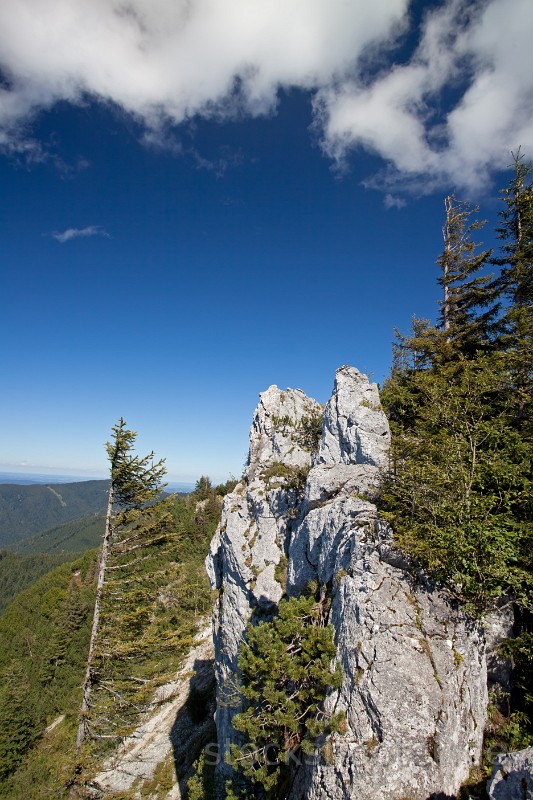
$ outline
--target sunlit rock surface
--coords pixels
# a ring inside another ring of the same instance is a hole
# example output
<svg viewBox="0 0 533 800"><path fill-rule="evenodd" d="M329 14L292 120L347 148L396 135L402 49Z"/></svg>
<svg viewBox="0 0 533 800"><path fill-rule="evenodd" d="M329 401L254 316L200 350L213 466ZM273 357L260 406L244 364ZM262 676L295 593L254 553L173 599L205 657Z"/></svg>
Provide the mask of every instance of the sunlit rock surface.
<svg viewBox="0 0 533 800"><path fill-rule="evenodd" d="M207 567L213 587L219 594L214 626L218 689L217 725L219 740L225 749L235 737L230 719L235 710L226 701L234 685L238 646L250 616L270 614L283 595L285 574L288 594L299 595L312 579L327 586L332 598L330 617L344 674L343 686L326 700L327 709L346 712L347 730L331 738L327 763L319 754L295 773L290 800L318 800L349 798L356 800L424 800L434 793L454 794L480 756L487 702L484 628L468 619L447 594L414 579L405 558L395 548L389 526L378 518L374 500L381 475L387 467L390 434L376 386L354 368L344 366L337 371L334 390L325 410L321 439L313 454L299 443L299 421L319 412L319 405L298 390L279 391L276 386L263 393L251 428L249 463L242 482L225 498L221 523L213 541ZM291 479L309 468L304 486Z"/></svg>
<svg viewBox="0 0 533 800"><path fill-rule="evenodd" d="M533 796L533 747L523 750L501 755L497 758L490 778L487 785L487 792L490 800L532 800Z"/></svg>

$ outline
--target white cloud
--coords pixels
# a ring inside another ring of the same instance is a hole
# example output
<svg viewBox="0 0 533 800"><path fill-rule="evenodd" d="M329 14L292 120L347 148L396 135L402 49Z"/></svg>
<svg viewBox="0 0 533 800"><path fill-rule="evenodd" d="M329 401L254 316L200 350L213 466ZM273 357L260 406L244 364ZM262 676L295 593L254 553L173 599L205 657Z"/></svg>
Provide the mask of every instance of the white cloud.
<svg viewBox="0 0 533 800"><path fill-rule="evenodd" d="M39 146L24 134L34 115L61 99L76 103L88 95L117 104L145 124L145 142L157 146L168 139L168 129L199 114L212 119L273 113L280 87L298 87L315 92L315 113L324 151L340 165L351 151L361 146L383 157L388 164L386 192L394 186L429 186L448 181L472 187L484 184L491 169L508 165L509 150L522 144L528 154L533 152L533 49L530 45L533 16L532 0L446 0L425 17L418 48L406 62L394 63L410 21L408 0L217 0L46 0L5 0L0 5L0 65L6 82L0 90L0 146L17 153L26 148L39 159ZM182 152L175 137L170 148Z"/></svg>
<svg viewBox="0 0 533 800"><path fill-rule="evenodd" d="M103 236L109 238L109 234L100 226L88 226L84 228L70 228L60 232L54 232L49 235L61 244L76 238L80 238L98 236Z"/></svg>
<svg viewBox="0 0 533 800"><path fill-rule="evenodd" d="M387 193L384 198L384 205L386 209L396 208L397 209L402 209L407 205L406 200L400 197Z"/></svg>
<svg viewBox="0 0 533 800"><path fill-rule="evenodd" d="M419 46L408 63L394 66L368 83L355 81L321 89L315 103L322 120L324 149L340 164L352 148L361 145L383 157L389 168L371 182L376 188L409 187L417 191L431 191L440 183L451 182L462 189L477 189L486 184L492 170L506 167L510 160L509 151L522 145L528 154L533 153L533 50L530 39L533 28L533 4L528 0L489 0L483 3L470 3L466 0L452 0L426 17ZM442 108L443 94L451 91L459 92L458 100L448 109Z"/></svg>

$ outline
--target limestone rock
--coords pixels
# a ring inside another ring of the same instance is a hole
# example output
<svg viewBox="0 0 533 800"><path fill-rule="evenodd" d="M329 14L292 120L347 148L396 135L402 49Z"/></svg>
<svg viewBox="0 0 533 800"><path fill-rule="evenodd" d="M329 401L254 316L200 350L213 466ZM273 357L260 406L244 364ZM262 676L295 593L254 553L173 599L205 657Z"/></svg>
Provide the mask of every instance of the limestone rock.
<svg viewBox="0 0 533 800"><path fill-rule="evenodd" d="M218 590L219 597L213 621L218 700L216 716L218 739L224 753L235 734L230 722L237 709L228 702L232 695L237 671L238 646L252 613L267 615L274 609L284 593L286 553L300 493L295 484L305 479L305 472L311 465L311 452L300 444L299 425L303 419L323 413L321 406L298 389L282 391L272 385L260 398L251 429L248 465L242 480L224 500L220 524L213 539L206 565L212 588ZM229 769L221 762L219 769L222 774Z"/></svg>
<svg viewBox="0 0 533 800"><path fill-rule="evenodd" d="M218 690L217 729L224 748L236 737L230 722L234 712L223 700L235 677L238 643L252 614L267 616L283 596L283 567L287 564L287 593L298 596L312 579L327 586L332 598L330 617L344 677L342 687L326 699L327 710L346 711L346 733L334 735L327 744L327 759L319 753L296 772L289 800L398 800L403 797L425 800L433 793L454 794L480 756L487 703L485 644L483 628L467 618L446 593L413 578L404 556L395 548L390 527L379 519L373 503L383 470L387 468L390 433L376 387L354 368L344 366L337 371L334 390L325 410L321 442L313 455L301 446L299 421L319 412L319 406L299 390L282 392L274 386L262 395L251 430L249 463L243 480L224 501L221 523L212 543L208 569L213 588L219 589L219 603L214 616ZM304 488L300 482L309 468Z"/></svg>
<svg viewBox="0 0 533 800"><path fill-rule="evenodd" d="M390 433L387 420L381 406L377 384L368 383L368 377L349 365L337 369L333 394L326 407L324 418L324 431L318 454L317 463L330 464L368 464L383 468L387 466L390 443Z"/></svg>
<svg viewBox="0 0 533 800"><path fill-rule="evenodd" d="M347 731L331 738L332 764L321 760L301 767L290 800L325 800L330 797L363 800L396 800L402 797L425 800L433 793L454 795L480 757L487 701L484 644L479 627L469 621L443 592L413 584L405 570L381 559L382 544L389 553L391 529L377 519L372 504L348 497L309 512L301 527L308 538L308 564L313 563L319 582L332 585L333 599L330 620L336 632L337 652L344 671L343 686L326 701L327 709L346 712ZM289 573L292 582L301 572L292 565L297 549L292 549ZM291 591L299 592L300 584L291 582Z"/></svg>
<svg viewBox="0 0 533 800"><path fill-rule="evenodd" d="M299 444L298 425L303 418L311 416L321 411L320 405L308 397L300 389L281 391L275 386L270 386L267 391L260 394L260 401L254 415L250 436L249 464L247 470L247 478L252 477L257 470L278 462L288 465L299 466L307 466L310 462L310 452Z"/></svg>
<svg viewBox="0 0 533 800"><path fill-rule="evenodd" d="M523 750L501 755L496 759L491 776L487 784L487 790L490 800L533 800L533 747Z"/></svg>
<svg viewBox="0 0 533 800"><path fill-rule="evenodd" d="M394 547L390 526L378 519L375 506L370 502L382 469L386 466L390 435L376 390L359 371L346 367L338 369L333 395L326 408L323 436L316 465L308 476L305 495L289 549L288 592L298 596L312 578L330 587L333 597L330 620L335 630L338 655L344 671L343 687L326 701L330 711L345 710L348 730L330 741L331 764L320 759L299 769L290 800L325 800L330 797L372 800L406 797L423 800L433 793L454 794L480 756L487 703L486 668L482 630L461 613L446 594L413 582L404 558Z"/></svg>

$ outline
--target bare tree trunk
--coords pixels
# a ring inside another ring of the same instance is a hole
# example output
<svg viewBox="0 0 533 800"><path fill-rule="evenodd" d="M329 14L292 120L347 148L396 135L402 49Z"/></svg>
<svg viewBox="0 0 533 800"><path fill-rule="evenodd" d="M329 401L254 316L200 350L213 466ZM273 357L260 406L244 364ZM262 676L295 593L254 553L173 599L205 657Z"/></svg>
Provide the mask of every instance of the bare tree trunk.
<svg viewBox="0 0 533 800"><path fill-rule="evenodd" d="M444 256L442 261L444 285L444 298L442 318L444 331L448 334L446 340L448 344L452 340L449 334L450 324L450 297L449 286L447 280L449 273L450 243L451 237L450 226L451 216L453 208L453 196L449 196L445 198L446 221L443 229L444 247Z"/></svg>
<svg viewBox="0 0 533 800"><path fill-rule="evenodd" d="M83 696L80 711L80 717L76 741L76 749L79 750L86 740L88 730L87 719L90 706L93 685L92 685L94 653L99 630L101 603L112 528L113 486L111 485L109 489L105 531L99 560L97 585L92 627L85 678L83 686Z"/></svg>

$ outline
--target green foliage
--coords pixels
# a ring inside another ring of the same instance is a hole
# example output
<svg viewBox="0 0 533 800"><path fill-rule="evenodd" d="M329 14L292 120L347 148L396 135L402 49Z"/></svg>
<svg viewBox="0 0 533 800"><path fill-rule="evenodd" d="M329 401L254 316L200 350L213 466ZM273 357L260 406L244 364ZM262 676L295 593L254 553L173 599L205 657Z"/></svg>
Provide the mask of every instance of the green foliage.
<svg viewBox="0 0 533 800"><path fill-rule="evenodd" d="M433 369L393 375L383 390L384 407L394 410L390 420L393 432L392 469L382 491L383 514L393 522L398 543L428 569L438 581L450 584L460 597L482 610L491 599L508 593L526 603L531 565L531 484L528 469L529 447L512 424L512 379L505 369L505 361L494 356L452 362Z"/></svg>
<svg viewBox="0 0 533 800"><path fill-rule="evenodd" d="M498 310L498 304L491 288L492 276L476 274L488 263L491 254L490 250L478 253L478 246L470 237L484 226L484 222L470 221L471 216L479 210L468 203L457 201L453 194L445 199L446 219L443 230L444 240L444 249L437 261L441 271L438 281L444 290L444 297L440 304L441 311L439 319L439 324L443 334L440 338L440 346L450 354L459 348L463 356L472 355L478 350L490 347L491 335ZM481 313L480 308L486 309Z"/></svg>
<svg viewBox="0 0 533 800"><path fill-rule="evenodd" d="M119 421L113 428L113 439L105 445L111 466L111 489L114 504L127 508L140 508L148 503L156 500L160 495L162 487L162 479L165 474L164 459L154 463L154 452L150 452L147 456L141 457L132 453L132 448L137 436L136 432L126 428L124 421L121 417Z"/></svg>
<svg viewBox="0 0 533 800"><path fill-rule="evenodd" d="M220 518L221 500L208 478L199 480L196 491L184 497L175 495L143 508L126 508L117 516L110 545L105 581L101 597L101 618L94 656L91 708L87 721L90 738L89 750L99 758L122 737L133 731L142 712L148 708L156 688L174 675L182 657L192 645L199 618L211 609L211 601L204 561L212 536Z"/></svg>
<svg viewBox="0 0 533 800"><path fill-rule="evenodd" d="M519 637L506 648L515 657L515 710L506 722L512 742L527 741L527 727L533 720L531 685L533 650L531 618L532 607L533 539L531 469L533 352L533 192L530 166L519 153L514 158L514 174L503 193L504 207L498 232L501 244L500 254L489 261L501 271L494 277L474 275L490 260L487 252L476 255L476 247L468 237L479 225L469 223L471 208L448 197L444 252L438 262L442 272L439 281L445 290L438 328L424 320L414 319L411 337L397 336L392 373L381 395L390 419L392 432L391 467L381 494L382 513L392 523L398 545L441 584L447 585L471 612L482 613L502 597L512 601L524 622Z"/></svg>
<svg viewBox="0 0 533 800"><path fill-rule="evenodd" d="M324 414L322 408L315 413L308 415L304 415L301 419L297 434L297 440L301 447L309 452L314 453L318 447L321 439Z"/></svg>
<svg viewBox="0 0 533 800"><path fill-rule="evenodd" d="M0 797L4 800L46 800L52 797L56 800L67 800L68 794L67 782L72 760L72 742L75 735L75 718L68 715L49 732L38 731L39 736L34 745L26 754L19 767L0 783Z"/></svg>
<svg viewBox="0 0 533 800"><path fill-rule="evenodd" d="M261 472L261 476L262 480L282 486L287 489L294 490L299 493L303 492L310 468L309 466L298 466L290 465L280 462L275 462L268 467L264 468Z"/></svg>
<svg viewBox="0 0 533 800"><path fill-rule="evenodd" d="M94 593L93 583L95 560L94 552L73 563L62 565L43 577L29 589L19 595L0 619L0 780L5 780L21 763L24 756L54 717L76 707L80 681L83 673L90 631L89 624Z"/></svg>
<svg viewBox="0 0 533 800"><path fill-rule="evenodd" d="M73 554L43 555L45 554L32 555L24 557L14 553L0 550L0 616L16 596L16 595L33 584L38 579L58 565L72 559Z"/></svg>
<svg viewBox="0 0 533 800"><path fill-rule="evenodd" d="M287 415L281 417L273 416L273 420L274 429L290 436L291 440L310 453L314 453L318 446L322 433L323 413L323 409L321 408L296 420Z"/></svg>
<svg viewBox="0 0 533 800"><path fill-rule="evenodd" d="M11 546L25 538L71 521L85 518L91 515L105 513L109 482L96 480L64 484L34 485L16 485L4 484L0 485L0 547Z"/></svg>
<svg viewBox="0 0 533 800"><path fill-rule="evenodd" d="M194 772L187 782L187 796L188 800L211 800L214 796L215 789L214 782L214 765L208 764L205 757L205 753L202 753L194 764Z"/></svg>
<svg viewBox="0 0 533 800"><path fill-rule="evenodd" d="M500 213L501 222L497 232L501 242L500 255L492 259L493 263L502 269L496 284L497 289L505 294L511 302L511 309L530 307L533 300L533 189L532 181L533 169L531 163L526 161L520 147L517 153L513 155L513 174L507 186L502 192L504 207Z"/></svg>
<svg viewBox="0 0 533 800"><path fill-rule="evenodd" d="M223 497L233 491L236 486L238 482L236 478L230 477L227 481L222 484L216 485L215 490L216 494Z"/></svg>
<svg viewBox="0 0 533 800"><path fill-rule="evenodd" d="M313 752L320 736L338 728L343 715L328 715L321 707L329 688L339 688L342 678L340 664L332 669L331 663L336 654L332 626L324 624L327 614L327 602L324 594L318 603L313 597L293 598L280 602L278 615L271 621L248 626L245 639L239 650L239 668L242 675L238 690L245 706L233 719L233 725L249 743L241 748L233 744L229 761L247 780L263 785L268 798L284 797L284 785L290 773L291 763L302 756Z"/></svg>
<svg viewBox="0 0 533 800"><path fill-rule="evenodd" d="M199 500L201 501L207 498L211 492L212 488L211 480L206 476L201 476L196 483L195 488L195 492Z"/></svg>
<svg viewBox="0 0 533 800"><path fill-rule="evenodd" d="M64 560L71 560L76 556L100 545L105 526L105 516L94 514L89 517L72 521L26 538L13 545L9 548L23 556L37 553L48 554L61 557L65 556Z"/></svg>
<svg viewBox="0 0 533 800"><path fill-rule="evenodd" d="M210 610L210 592L203 562L220 515L220 497L214 489L202 503L196 494L166 498L162 509L138 509L124 523L111 547L110 570L109 592L104 592L102 636L97 665L104 688L96 692L92 710L94 733L130 732L143 708L149 707L153 690L179 669L181 658L194 636L198 618ZM0 728L0 798L7 800L66 798L73 773L78 770L78 782L93 777L107 748L116 745L117 739L91 739L79 762L74 752L77 718L90 635L90 626L95 593L96 557L91 552L73 564L66 564L48 574L16 598L0 620L0 718L9 719L9 726ZM66 719L48 735L43 729L62 713Z"/></svg>
<svg viewBox="0 0 533 800"><path fill-rule="evenodd" d="M531 444L531 399L532 377L531 322L533 231L533 191L527 182L531 169L519 155L515 159L515 172L504 194L505 206L500 229L501 256L491 261L502 269L498 278L472 277L488 260L489 252L478 255L469 234L480 225L470 223L471 207L447 197L444 253L439 260L441 284L445 289L439 328L431 327L428 321L414 320L412 337L398 336L393 371L385 386L381 397L390 417L393 434L391 469L382 496L383 512L393 523L399 544L441 582L448 584L458 596L480 611L500 595L507 595L526 608L531 602L529 587L532 569ZM514 319L521 315L528 303L530 326L514 327L514 337L508 334ZM498 322L493 316L504 295L513 301Z"/></svg>

